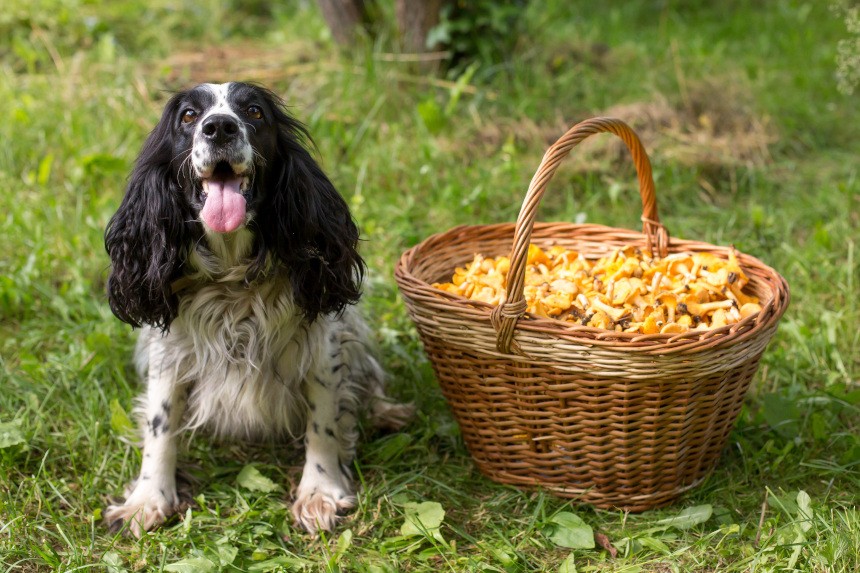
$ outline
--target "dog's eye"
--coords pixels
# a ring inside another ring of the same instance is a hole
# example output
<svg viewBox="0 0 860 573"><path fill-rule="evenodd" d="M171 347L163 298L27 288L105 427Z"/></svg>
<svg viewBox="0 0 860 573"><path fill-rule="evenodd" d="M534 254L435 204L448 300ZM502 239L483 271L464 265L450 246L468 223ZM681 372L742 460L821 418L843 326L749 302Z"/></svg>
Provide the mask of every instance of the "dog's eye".
<svg viewBox="0 0 860 573"><path fill-rule="evenodd" d="M182 116L181 121L186 124L196 121L198 114L194 109L188 109L183 112Z"/></svg>
<svg viewBox="0 0 860 573"><path fill-rule="evenodd" d="M259 106L253 105L247 108L246 113L250 119L258 120L262 118L262 110Z"/></svg>

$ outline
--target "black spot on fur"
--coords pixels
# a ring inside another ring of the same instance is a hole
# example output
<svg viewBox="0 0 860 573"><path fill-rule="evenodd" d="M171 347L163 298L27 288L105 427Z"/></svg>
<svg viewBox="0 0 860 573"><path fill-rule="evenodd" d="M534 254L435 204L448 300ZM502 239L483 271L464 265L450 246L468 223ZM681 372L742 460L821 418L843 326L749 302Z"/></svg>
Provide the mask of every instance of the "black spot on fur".
<svg viewBox="0 0 860 573"><path fill-rule="evenodd" d="M351 470L350 465L342 461L339 461L339 468L343 476L347 478L352 478L351 473L352 474Z"/></svg>
<svg viewBox="0 0 860 573"><path fill-rule="evenodd" d="M338 363L332 367L332 373L336 373L344 367L344 363Z"/></svg>
<svg viewBox="0 0 860 573"><path fill-rule="evenodd" d="M313 431L315 434L319 434L319 427L317 422L313 422L312 427Z"/></svg>
<svg viewBox="0 0 860 573"><path fill-rule="evenodd" d="M322 468L321 464L316 464L316 468L317 472L324 475L327 474L327 473L323 467Z"/></svg>
<svg viewBox="0 0 860 573"><path fill-rule="evenodd" d="M330 437L333 438L335 438L336 437L334 432L332 428L328 427L326 427L325 430L325 434Z"/></svg>
<svg viewBox="0 0 860 573"><path fill-rule="evenodd" d="M161 428L163 421L162 417L159 415L155 415L152 419L150 425L150 430L153 436L157 437Z"/></svg>

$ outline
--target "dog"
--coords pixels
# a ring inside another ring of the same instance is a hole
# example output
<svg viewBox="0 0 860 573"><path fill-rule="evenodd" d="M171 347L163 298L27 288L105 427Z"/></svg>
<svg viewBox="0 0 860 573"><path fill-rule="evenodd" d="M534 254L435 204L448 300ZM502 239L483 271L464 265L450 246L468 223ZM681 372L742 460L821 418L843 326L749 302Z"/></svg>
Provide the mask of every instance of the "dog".
<svg viewBox="0 0 860 573"><path fill-rule="evenodd" d="M137 479L127 488L124 502L108 506L104 514L108 526L140 536L159 525L181 507L176 478L178 439L183 432L207 431L217 437L252 440L303 436L306 459L291 509L297 525L311 533L334 528L339 517L356 503L351 467L356 453L359 419L364 411L375 426L396 429L406 424L413 407L391 401L384 392L384 373L369 349L369 329L356 308L366 265L357 251L359 231L344 200L311 155L312 143L306 128L288 113L284 103L274 92L252 83L203 84L172 96L135 162L123 200L105 230L105 245L112 264L106 288L110 307L117 318L140 329L134 364L147 387L136 408L142 432L142 465Z"/></svg>

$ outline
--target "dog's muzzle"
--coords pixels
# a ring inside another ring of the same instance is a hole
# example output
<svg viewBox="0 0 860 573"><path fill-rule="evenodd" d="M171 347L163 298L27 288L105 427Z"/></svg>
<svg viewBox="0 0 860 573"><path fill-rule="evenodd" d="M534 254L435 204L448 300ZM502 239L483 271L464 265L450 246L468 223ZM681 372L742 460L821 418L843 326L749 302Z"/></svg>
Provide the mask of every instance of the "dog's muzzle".
<svg viewBox="0 0 860 573"><path fill-rule="evenodd" d="M194 143L195 150L192 158L195 171L200 178L204 201L200 216L205 225L211 230L218 233L228 233L236 230L244 224L246 219L246 199L244 195L249 186L248 174L252 153L244 129L234 117L226 114L217 114L207 117L202 123Z"/></svg>

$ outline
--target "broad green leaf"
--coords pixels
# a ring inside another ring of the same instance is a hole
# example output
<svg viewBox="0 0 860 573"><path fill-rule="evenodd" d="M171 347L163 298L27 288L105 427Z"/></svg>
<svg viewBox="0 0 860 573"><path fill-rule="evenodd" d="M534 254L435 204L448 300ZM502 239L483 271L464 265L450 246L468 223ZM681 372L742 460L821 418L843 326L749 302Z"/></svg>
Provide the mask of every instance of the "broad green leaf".
<svg viewBox="0 0 860 573"><path fill-rule="evenodd" d="M713 512L713 507L709 504L686 508L679 512L676 516L658 521L656 525L664 527L672 527L681 530L687 530L709 520Z"/></svg>
<svg viewBox="0 0 860 573"><path fill-rule="evenodd" d="M577 573L577 570L574 559L574 554L571 552L559 566L558 573Z"/></svg>
<svg viewBox="0 0 860 573"><path fill-rule="evenodd" d="M212 561L203 557L196 557L194 558L184 559L174 563L165 566L163 570L175 573L208 573L215 570L216 566Z"/></svg>
<svg viewBox="0 0 860 573"><path fill-rule="evenodd" d="M237 484L251 491L256 491L270 493L278 489L278 485L270 479L264 476L252 465L246 465L240 472L237 477Z"/></svg>
<svg viewBox="0 0 860 573"><path fill-rule="evenodd" d="M20 444L25 443L26 441L20 429L20 421L14 421L12 422L0 423L0 449L6 448Z"/></svg>
<svg viewBox="0 0 860 573"><path fill-rule="evenodd" d="M342 555L349 549L352 543L353 532L349 529L345 529L338 538L336 544L335 551L336 555Z"/></svg>
<svg viewBox="0 0 860 573"><path fill-rule="evenodd" d="M431 134L435 134L439 133L444 125L445 121L442 110L434 99L430 98L418 103L417 110L419 116L427 129Z"/></svg>
<svg viewBox="0 0 860 573"><path fill-rule="evenodd" d="M570 512L560 512L551 518L550 523L550 532L548 536L550 540L558 546L573 549L591 549L595 547L595 543L593 529L578 516Z"/></svg>
<svg viewBox="0 0 860 573"><path fill-rule="evenodd" d="M247 567L247 571L254 573L274 571L283 571L286 567L286 570L290 571L298 569L301 570L314 565L314 562L297 557L283 556L283 555L255 563Z"/></svg>
<svg viewBox="0 0 860 573"><path fill-rule="evenodd" d="M492 555L501 565L507 569L515 567L517 564L517 556L511 552L508 547L500 545L481 544L481 548L489 551Z"/></svg>
<svg viewBox="0 0 860 573"><path fill-rule="evenodd" d="M183 520L183 529L187 535L190 532L192 525L193 516L191 507L187 507Z"/></svg>
<svg viewBox="0 0 860 573"><path fill-rule="evenodd" d="M402 536L406 537L424 535L429 535L440 541L445 542L441 535L440 528L445 516L445 512L441 505L437 502L428 501L419 503L412 502L404 504L405 515L405 519L400 531Z"/></svg>
<svg viewBox="0 0 860 573"><path fill-rule="evenodd" d="M110 401L110 425L115 434L121 437L129 437L135 435L135 426L122 406L116 398Z"/></svg>
<svg viewBox="0 0 860 573"><path fill-rule="evenodd" d="M648 536L637 537L637 541L647 548L662 555L667 555L672 552L667 545L660 540L656 538Z"/></svg>
<svg viewBox="0 0 860 573"><path fill-rule="evenodd" d="M798 508L797 518L798 517L801 530L805 533L812 527L813 511L811 505L811 499L808 493L802 490L798 492L796 500Z"/></svg>
<svg viewBox="0 0 860 573"><path fill-rule="evenodd" d="M803 537L801 536L796 542L792 544L794 548L790 557L786 565L786 571L795 571L795 566L800 556L801 551L803 548Z"/></svg>
<svg viewBox="0 0 860 573"><path fill-rule="evenodd" d="M769 507L772 507L777 509L790 518L795 517L799 512L797 501L799 492L789 491L791 492L775 492L768 490L767 503Z"/></svg>
<svg viewBox="0 0 860 573"><path fill-rule="evenodd" d="M223 567L227 566L233 563L238 553L238 548L232 545L226 544L228 545L218 545L217 550L218 557L220 565Z"/></svg>
<svg viewBox="0 0 860 573"><path fill-rule="evenodd" d="M105 565L108 573L127 573L127 569L123 565L121 556L115 551L107 551L102 557L102 561Z"/></svg>

